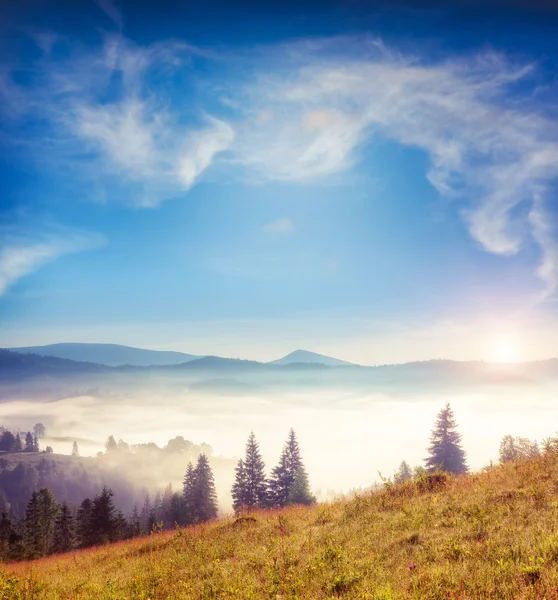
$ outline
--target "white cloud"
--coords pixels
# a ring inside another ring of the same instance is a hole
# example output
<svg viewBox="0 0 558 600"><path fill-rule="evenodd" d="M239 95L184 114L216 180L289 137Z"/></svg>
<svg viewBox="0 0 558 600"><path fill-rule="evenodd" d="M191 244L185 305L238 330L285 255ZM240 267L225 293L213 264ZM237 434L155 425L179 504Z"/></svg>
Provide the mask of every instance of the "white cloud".
<svg viewBox="0 0 558 600"><path fill-rule="evenodd" d="M105 244L105 239L98 234L69 230L63 230L59 228L56 232L26 234L22 233L12 233L2 236L2 246L0 250L0 297L4 294L11 285L21 278L32 273L44 265L63 255L85 251L101 247Z"/></svg>
<svg viewBox="0 0 558 600"><path fill-rule="evenodd" d="M37 114L51 125L51 129L41 141L49 146L48 156L42 155L42 160L54 160L71 167L85 178L104 200L117 199L138 207L155 207L169 197L189 190L212 164L219 153L229 148L235 136L233 128L222 120L204 114L202 110L172 109L172 79L177 70L189 64L193 55L202 55L201 51L187 44L173 41L157 43L144 47L137 46L120 35L107 35L101 50L72 55L68 60L58 61L46 59L41 63L42 71L32 95L28 100L28 110Z"/></svg>
<svg viewBox="0 0 558 600"><path fill-rule="evenodd" d="M265 72L245 91L251 114L271 115L266 121L247 119L235 148L244 164L269 179L300 181L312 180L343 171L358 161L361 146L381 136L423 150L429 157L428 179L441 194L459 199L470 235L488 252L511 256L519 251L528 230L542 249L543 261L539 273L550 294L556 287L558 261L551 260L550 235L542 232L540 207L535 210L530 220L519 215L516 207L522 203L531 203L542 182L558 177L558 121L548 116L528 92L510 91L510 87L520 82L528 89L528 78L534 74L534 65L516 65L494 52L431 64L413 57L403 57L362 39L344 39L341 51L336 40L296 45L274 57L276 69L270 68L274 60L268 57ZM539 193L538 205L544 205L543 193ZM286 65L278 56L291 56Z"/></svg>
<svg viewBox="0 0 558 600"><path fill-rule="evenodd" d="M286 234L290 233L294 230L294 226L292 220L288 218L279 218L274 221L264 226L264 231L275 234Z"/></svg>

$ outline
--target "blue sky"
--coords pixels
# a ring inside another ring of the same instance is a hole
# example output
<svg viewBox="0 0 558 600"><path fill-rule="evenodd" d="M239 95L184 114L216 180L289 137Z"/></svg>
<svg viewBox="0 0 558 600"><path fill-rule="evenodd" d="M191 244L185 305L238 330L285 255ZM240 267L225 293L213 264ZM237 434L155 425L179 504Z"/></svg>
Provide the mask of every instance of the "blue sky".
<svg viewBox="0 0 558 600"><path fill-rule="evenodd" d="M558 268L558 114L556 110L558 59L558 13L543 4L492 5L482 10L473 4L383 5L369 2L290 3L98 2L23 2L4 5L1 34L0 112L0 345L11 346L73 341L109 342L270 360L299 346L368 364L432 358L525 360L556 355Z"/></svg>

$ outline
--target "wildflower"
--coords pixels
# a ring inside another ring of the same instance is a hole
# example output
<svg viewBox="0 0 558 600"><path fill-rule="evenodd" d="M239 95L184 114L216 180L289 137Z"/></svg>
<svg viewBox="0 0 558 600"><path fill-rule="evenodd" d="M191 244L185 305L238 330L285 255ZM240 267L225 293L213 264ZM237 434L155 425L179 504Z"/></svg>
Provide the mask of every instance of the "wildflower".
<svg viewBox="0 0 558 600"><path fill-rule="evenodd" d="M411 572L415 570L417 567L417 566L414 562L412 565L411 563L408 567Z"/></svg>

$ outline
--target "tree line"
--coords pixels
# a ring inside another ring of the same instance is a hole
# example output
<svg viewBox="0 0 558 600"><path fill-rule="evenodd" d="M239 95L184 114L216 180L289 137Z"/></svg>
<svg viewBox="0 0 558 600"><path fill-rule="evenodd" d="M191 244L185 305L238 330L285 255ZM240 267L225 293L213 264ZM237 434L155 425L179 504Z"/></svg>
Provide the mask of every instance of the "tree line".
<svg viewBox="0 0 558 600"><path fill-rule="evenodd" d="M265 464L261 456L259 445L252 431L246 444L245 458L238 461L235 472L235 481L232 487L233 507L236 514L258 508L274 508L283 507L289 504L313 504L317 499L310 493L308 476L304 467L295 431L291 429L277 465L272 471L270 479L265 476Z"/></svg>

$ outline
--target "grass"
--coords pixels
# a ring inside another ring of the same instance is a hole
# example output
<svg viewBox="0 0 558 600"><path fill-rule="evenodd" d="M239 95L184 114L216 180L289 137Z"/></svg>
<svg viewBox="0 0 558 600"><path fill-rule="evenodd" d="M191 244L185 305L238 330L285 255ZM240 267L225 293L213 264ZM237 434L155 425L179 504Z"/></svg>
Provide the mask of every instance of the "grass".
<svg viewBox="0 0 558 600"><path fill-rule="evenodd" d="M306 508L298 506L275 512L258 512L237 520L230 518L199 526L27 563L4 564L0 569L0 599L173 599L269 599L274 600L344 598L379 600L421 599L504 600L511 599L558 600L558 453L551 453L534 460L489 468L478 474L407 483L346 501Z"/></svg>

